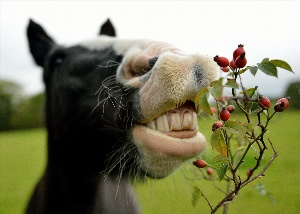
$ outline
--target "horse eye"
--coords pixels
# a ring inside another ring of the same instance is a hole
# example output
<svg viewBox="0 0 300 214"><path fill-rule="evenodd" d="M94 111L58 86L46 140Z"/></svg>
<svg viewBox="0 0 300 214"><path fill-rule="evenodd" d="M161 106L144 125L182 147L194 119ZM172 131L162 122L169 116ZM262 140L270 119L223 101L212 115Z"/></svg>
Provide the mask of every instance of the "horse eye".
<svg viewBox="0 0 300 214"><path fill-rule="evenodd" d="M54 64L55 66L61 64L63 62L63 58L61 57L59 57L54 60Z"/></svg>
<svg viewBox="0 0 300 214"><path fill-rule="evenodd" d="M50 65L53 69L54 68L57 66L61 65L63 63L65 56L64 52L60 51L56 51L58 52L54 53L50 59Z"/></svg>
<svg viewBox="0 0 300 214"><path fill-rule="evenodd" d="M154 66L158 59L158 57L152 57L154 58L150 58L149 61L149 70L151 70Z"/></svg>

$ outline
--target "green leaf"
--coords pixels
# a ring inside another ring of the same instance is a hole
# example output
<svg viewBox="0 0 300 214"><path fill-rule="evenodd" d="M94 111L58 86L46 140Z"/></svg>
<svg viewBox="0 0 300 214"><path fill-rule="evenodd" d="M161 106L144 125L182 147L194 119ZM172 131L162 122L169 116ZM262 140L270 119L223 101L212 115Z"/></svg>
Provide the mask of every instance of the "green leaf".
<svg viewBox="0 0 300 214"><path fill-rule="evenodd" d="M213 113L212 113L210 105L208 101L209 92L207 87L206 87L202 89L201 89L199 93L197 94L196 99L196 107L210 115L213 115Z"/></svg>
<svg viewBox="0 0 300 214"><path fill-rule="evenodd" d="M261 62L261 64L266 63L270 62L269 61L269 58L264 58Z"/></svg>
<svg viewBox="0 0 300 214"><path fill-rule="evenodd" d="M260 112L261 111L261 107L256 103L254 103L250 106L252 107L248 110L250 110L250 115L254 115Z"/></svg>
<svg viewBox="0 0 300 214"><path fill-rule="evenodd" d="M225 175L229 164L228 161L224 161L226 162L223 162L220 166L217 171L218 172L219 180L221 181L224 177Z"/></svg>
<svg viewBox="0 0 300 214"><path fill-rule="evenodd" d="M202 194L199 188L195 186L194 185L194 189L192 195L192 205L195 206L196 206L197 203L202 195Z"/></svg>
<svg viewBox="0 0 300 214"><path fill-rule="evenodd" d="M256 185L255 184L254 189L256 189L257 190L259 195L263 196L267 196L273 206L275 205L275 200L273 194L267 190L264 184L261 183Z"/></svg>
<svg viewBox="0 0 300 214"><path fill-rule="evenodd" d="M275 199L272 193L270 191L269 193L268 191L267 196L270 201L273 207L274 205L275 207Z"/></svg>
<svg viewBox="0 0 300 214"><path fill-rule="evenodd" d="M239 88L239 86L235 80L233 79L227 79L227 83L223 86L237 89Z"/></svg>
<svg viewBox="0 0 300 214"><path fill-rule="evenodd" d="M232 134L234 135L236 139L240 146L241 145L242 145L248 141L248 139L246 133L247 132L252 132L253 130L253 128L251 124L245 122L235 121L231 121L231 120L226 122L225 127L223 127L224 131L225 129L227 133Z"/></svg>
<svg viewBox="0 0 300 214"><path fill-rule="evenodd" d="M214 87L216 85L220 85L221 84L222 86L222 82L224 78L220 77L222 78L218 78L220 79L214 81L210 83L210 87Z"/></svg>
<svg viewBox="0 0 300 214"><path fill-rule="evenodd" d="M235 134L239 134L244 135L246 131L246 130L243 124L241 123L243 122L232 120L230 120L226 122L225 126L226 130L227 130L231 133Z"/></svg>
<svg viewBox="0 0 300 214"><path fill-rule="evenodd" d="M250 67L251 66L247 66L247 67L239 70L238 74L242 74L247 71Z"/></svg>
<svg viewBox="0 0 300 214"><path fill-rule="evenodd" d="M245 94L249 96L253 96L255 92L257 89L257 87L253 88L250 88L244 91L241 91L240 94Z"/></svg>
<svg viewBox="0 0 300 214"><path fill-rule="evenodd" d="M223 91L223 87L222 82L223 82L223 78L218 79L220 80L215 81L210 84L211 88L210 86L209 91L214 98L217 99L217 100L222 98Z"/></svg>
<svg viewBox="0 0 300 214"><path fill-rule="evenodd" d="M217 156L213 158L213 162L222 162L229 161L229 158L222 155L217 155Z"/></svg>
<svg viewBox="0 0 300 214"><path fill-rule="evenodd" d="M264 185L265 184L260 183L256 185L255 184L254 189L256 189L257 190L259 195L266 195L267 191Z"/></svg>
<svg viewBox="0 0 300 214"><path fill-rule="evenodd" d="M286 62L282 60L274 59L275 60L270 60L270 63L277 67L287 70L293 73L294 73L290 65Z"/></svg>
<svg viewBox="0 0 300 214"><path fill-rule="evenodd" d="M278 77L277 76L277 70L276 66L269 62L265 63L258 63L257 66L258 64L258 69L259 69L266 74L270 76Z"/></svg>
<svg viewBox="0 0 300 214"><path fill-rule="evenodd" d="M235 139L241 147L243 145L250 140L248 138L246 134L248 132L250 132L250 134L253 130L253 128L251 124L245 122L235 121L227 121L224 128L223 126L223 129L229 134L235 135L234 136Z"/></svg>
<svg viewBox="0 0 300 214"><path fill-rule="evenodd" d="M253 127L250 123L244 122L246 123L242 123L242 124L247 132L251 132L255 130L254 129Z"/></svg>
<svg viewBox="0 0 300 214"><path fill-rule="evenodd" d="M227 147L224 135L223 134L222 128L220 128L213 132L213 134L211 136L211 140L212 148L216 150L218 152L223 156L227 157Z"/></svg>
<svg viewBox="0 0 300 214"><path fill-rule="evenodd" d="M251 66L249 69L252 75L255 76L257 72L258 68L257 66Z"/></svg>

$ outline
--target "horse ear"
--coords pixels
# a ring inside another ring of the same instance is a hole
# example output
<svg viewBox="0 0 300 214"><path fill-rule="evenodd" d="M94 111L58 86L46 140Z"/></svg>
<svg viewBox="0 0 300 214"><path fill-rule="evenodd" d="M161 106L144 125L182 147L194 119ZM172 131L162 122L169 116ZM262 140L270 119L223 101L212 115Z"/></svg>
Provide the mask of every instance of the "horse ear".
<svg viewBox="0 0 300 214"><path fill-rule="evenodd" d="M55 43L52 38L50 38L45 31L41 26L30 19L27 29L27 37L30 51L37 65L42 66L43 66L45 61L46 57L51 49L55 44Z"/></svg>
<svg viewBox="0 0 300 214"><path fill-rule="evenodd" d="M107 21L103 24L102 25L100 29L99 35L105 35L115 37L116 35L116 33L113 25L109 19L107 19Z"/></svg>

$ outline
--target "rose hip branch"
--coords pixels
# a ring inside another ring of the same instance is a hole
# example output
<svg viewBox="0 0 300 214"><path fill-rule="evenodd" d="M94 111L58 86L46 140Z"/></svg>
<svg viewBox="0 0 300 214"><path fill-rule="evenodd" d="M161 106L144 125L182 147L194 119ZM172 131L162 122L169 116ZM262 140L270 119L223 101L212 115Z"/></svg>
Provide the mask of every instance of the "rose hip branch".
<svg viewBox="0 0 300 214"><path fill-rule="evenodd" d="M247 66L247 60L244 45L240 44L233 52L232 60L230 61L225 56L216 55L213 59L220 68L221 77L199 92L197 98L197 106L201 110L201 114L208 114L215 120L212 125L212 134L210 140L213 152L217 154L209 164L207 160L200 159L193 161L193 165L197 167L200 171L203 179L214 181L218 178L220 182L227 182L226 189L218 192L225 193L225 196L214 206L199 188L195 186L193 194L193 204L195 204L199 198L203 197L207 202L212 214L223 206L223 213L227 213L229 204L237 195L240 190L256 179L262 177L271 164L278 155L273 144L269 138L266 143L265 136L267 132L269 123L277 113L285 111L288 107L290 98L286 97L279 99L272 108L270 100L258 92L258 87L246 88L243 86L242 77L245 72L249 72L255 76L257 72L262 72L269 76L277 77L279 69L294 72L289 64L283 60L266 58L255 65L251 66ZM268 148L269 145L272 149L271 157L267 163L262 160ZM223 96L224 87L231 88L231 96ZM250 166L246 171L243 166L247 161ZM209 95L213 97L214 102L210 103L208 99ZM231 114L236 114L232 120ZM236 113L238 109L241 113ZM221 188L217 187L218 191Z"/></svg>

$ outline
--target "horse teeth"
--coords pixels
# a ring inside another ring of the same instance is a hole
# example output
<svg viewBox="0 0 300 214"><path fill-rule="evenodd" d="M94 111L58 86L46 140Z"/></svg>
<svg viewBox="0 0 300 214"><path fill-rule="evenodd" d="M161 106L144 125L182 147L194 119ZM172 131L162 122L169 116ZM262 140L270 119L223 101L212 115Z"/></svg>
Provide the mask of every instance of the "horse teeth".
<svg viewBox="0 0 300 214"><path fill-rule="evenodd" d="M191 130L196 130L198 126L198 120L197 113L195 112L193 112L193 120L191 128Z"/></svg>
<svg viewBox="0 0 300 214"><path fill-rule="evenodd" d="M157 123L156 125L158 131L163 132L168 132L170 131L168 121L167 115L165 114L163 114L163 115L159 117L156 119Z"/></svg>
<svg viewBox="0 0 300 214"><path fill-rule="evenodd" d="M152 122L147 123L147 127L152 128L150 129L156 130L156 126L154 120L150 121Z"/></svg>
<svg viewBox="0 0 300 214"><path fill-rule="evenodd" d="M182 128L182 130L190 130L191 127L193 122L192 119L192 117L190 113L189 112L185 112L183 115Z"/></svg>
<svg viewBox="0 0 300 214"><path fill-rule="evenodd" d="M156 130L162 132L178 131L185 130L196 130L198 126L198 122L197 113L195 112L185 112L180 118L180 114L176 112L174 112L170 114L164 114L159 117L156 119L146 124L150 129Z"/></svg>
<svg viewBox="0 0 300 214"><path fill-rule="evenodd" d="M171 116L170 130L181 130L181 122L180 117L178 113L172 113Z"/></svg>

